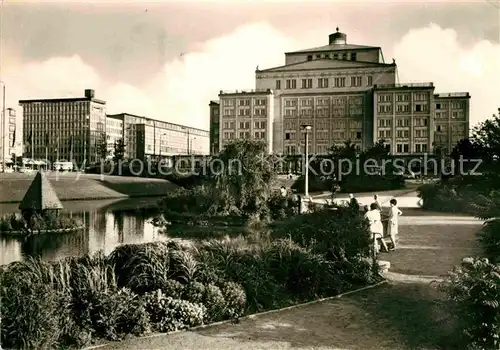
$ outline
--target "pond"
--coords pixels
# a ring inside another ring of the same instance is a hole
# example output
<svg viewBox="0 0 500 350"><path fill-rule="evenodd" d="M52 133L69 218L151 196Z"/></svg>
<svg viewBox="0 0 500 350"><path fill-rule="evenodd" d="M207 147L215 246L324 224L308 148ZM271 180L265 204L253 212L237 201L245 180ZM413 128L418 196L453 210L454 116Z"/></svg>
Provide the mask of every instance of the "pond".
<svg viewBox="0 0 500 350"><path fill-rule="evenodd" d="M60 234L45 234L24 239L13 239L0 237L0 265L18 261L28 256L37 256L47 260L57 260L71 256L78 256L103 251L107 255L118 246L124 244L133 244L156 241L166 240L167 236L152 224L151 220L155 215L154 207L159 198L151 197L147 198L137 198L122 200L88 201L63 201L64 208L63 215L71 215L85 223L86 228L75 232ZM18 211L19 202L15 204L0 204L0 216Z"/></svg>

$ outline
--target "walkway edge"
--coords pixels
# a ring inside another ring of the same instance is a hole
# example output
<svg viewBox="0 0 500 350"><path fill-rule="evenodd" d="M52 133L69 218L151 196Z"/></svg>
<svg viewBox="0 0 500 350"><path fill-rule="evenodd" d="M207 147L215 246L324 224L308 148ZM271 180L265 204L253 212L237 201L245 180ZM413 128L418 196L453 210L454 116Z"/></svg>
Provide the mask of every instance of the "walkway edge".
<svg viewBox="0 0 500 350"><path fill-rule="evenodd" d="M383 277L388 281L400 282L405 283L428 283L430 284L434 282L439 283L443 282L446 278L438 276L415 275L410 275L388 271L383 273Z"/></svg>
<svg viewBox="0 0 500 350"><path fill-rule="evenodd" d="M377 287L388 282L386 279L375 284L367 286L333 296L319 299L278 309L270 310L258 313L248 315L238 318L239 321L242 321L280 312L312 305L323 302L341 298L344 296L352 294ZM189 328L170 332L160 333L156 333L144 336L136 337L128 339L127 340L145 339L171 335L184 332L190 332L212 327L228 324L234 322L234 319L230 319L221 321ZM83 350L88 350L101 348L114 343L119 343L120 341L116 342L110 342L83 348Z"/></svg>

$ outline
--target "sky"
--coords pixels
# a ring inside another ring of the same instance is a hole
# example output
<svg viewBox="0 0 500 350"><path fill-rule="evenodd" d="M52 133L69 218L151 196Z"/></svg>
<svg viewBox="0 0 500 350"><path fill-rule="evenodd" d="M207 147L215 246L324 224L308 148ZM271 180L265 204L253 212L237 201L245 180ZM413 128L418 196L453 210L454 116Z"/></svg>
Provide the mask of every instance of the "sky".
<svg viewBox="0 0 500 350"><path fill-rule="evenodd" d="M94 89L97 98L107 101L107 113L127 112L205 129L209 128L209 101L217 99L219 90L252 89L255 84L255 67L263 69L284 64L284 52L320 46L328 44L328 36L338 26L347 36L348 43L381 46L387 63L394 58L398 66L399 82L434 82L437 92L471 92L471 126L491 116L500 106L500 43L500 2L496 0L422 2L401 0L396 2L368 0L306 2L290 1L183 1L64 1L4 0L2 19L2 43L0 80L6 82L7 106L18 109L18 99L69 97L82 97L86 88Z"/></svg>

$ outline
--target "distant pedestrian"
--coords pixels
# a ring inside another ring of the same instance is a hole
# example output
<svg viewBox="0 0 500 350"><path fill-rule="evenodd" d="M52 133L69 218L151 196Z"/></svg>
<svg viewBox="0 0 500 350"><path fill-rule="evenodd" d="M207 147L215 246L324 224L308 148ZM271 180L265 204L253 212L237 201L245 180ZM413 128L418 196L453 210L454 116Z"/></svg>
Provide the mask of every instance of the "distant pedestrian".
<svg viewBox="0 0 500 350"><path fill-rule="evenodd" d="M377 208L381 213L382 211L382 207L377 194L375 194L374 197L374 202L373 202L377 207Z"/></svg>
<svg viewBox="0 0 500 350"><path fill-rule="evenodd" d="M285 187L283 186L281 186L280 190L280 194L282 197L286 197L287 195L287 191Z"/></svg>
<svg viewBox="0 0 500 350"><path fill-rule="evenodd" d="M392 250L395 250L397 246L396 241L397 243L398 227L398 218L402 215L402 211L397 207L397 200L395 199L391 199L390 202L391 207L389 211L388 225L387 232L390 237L393 248Z"/></svg>
<svg viewBox="0 0 500 350"><path fill-rule="evenodd" d="M364 213L366 214L370 209L371 208L367 205L365 205L364 208Z"/></svg>
<svg viewBox="0 0 500 350"><path fill-rule="evenodd" d="M360 206L358 200L356 199L352 193L350 194L349 195L349 207L355 211L359 211L360 210Z"/></svg>

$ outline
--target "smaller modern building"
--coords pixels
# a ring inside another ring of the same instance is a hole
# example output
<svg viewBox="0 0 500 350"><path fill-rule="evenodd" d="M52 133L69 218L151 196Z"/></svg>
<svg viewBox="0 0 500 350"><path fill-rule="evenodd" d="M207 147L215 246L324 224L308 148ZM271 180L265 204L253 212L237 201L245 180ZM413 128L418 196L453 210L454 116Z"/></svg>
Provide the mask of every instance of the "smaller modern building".
<svg viewBox="0 0 500 350"><path fill-rule="evenodd" d="M269 153L273 153L273 123L274 97L271 89L263 90L222 91L219 94L220 107L219 138L219 150L223 149L225 144L235 139L251 139L264 140L267 144Z"/></svg>
<svg viewBox="0 0 500 350"><path fill-rule="evenodd" d="M210 154L218 154L220 151L219 145L220 141L220 133L219 135L220 129L220 105L218 101L210 101L209 107L210 109Z"/></svg>
<svg viewBox="0 0 500 350"><path fill-rule="evenodd" d="M125 158L130 159L144 159L142 160L178 155L209 155L209 131L157 120L127 113L106 116L109 119L121 120L122 124L125 149Z"/></svg>

